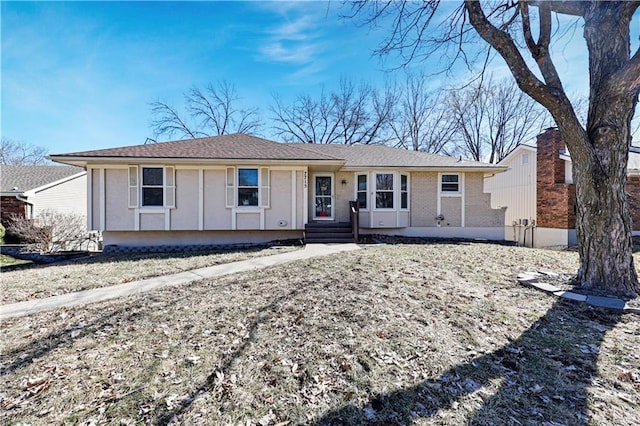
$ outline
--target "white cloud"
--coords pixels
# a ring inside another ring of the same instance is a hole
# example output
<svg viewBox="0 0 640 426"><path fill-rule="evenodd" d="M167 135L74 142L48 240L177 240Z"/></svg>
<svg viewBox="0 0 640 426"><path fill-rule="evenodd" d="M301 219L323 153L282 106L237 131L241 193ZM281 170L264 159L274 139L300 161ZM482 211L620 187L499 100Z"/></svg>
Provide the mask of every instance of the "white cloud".
<svg viewBox="0 0 640 426"><path fill-rule="evenodd" d="M322 43L319 42L320 36L320 32L317 26L309 16L301 16L266 29L265 33L267 35L262 44L258 49L260 54L260 60L271 62L301 64L305 64L314 60L316 56L322 52Z"/></svg>

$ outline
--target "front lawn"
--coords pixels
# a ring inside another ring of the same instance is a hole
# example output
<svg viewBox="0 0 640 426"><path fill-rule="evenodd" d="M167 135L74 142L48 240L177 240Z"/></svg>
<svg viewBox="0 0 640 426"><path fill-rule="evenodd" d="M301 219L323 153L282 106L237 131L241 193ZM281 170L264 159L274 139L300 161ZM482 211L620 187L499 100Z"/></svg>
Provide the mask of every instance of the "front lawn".
<svg viewBox="0 0 640 426"><path fill-rule="evenodd" d="M191 252L183 253L108 255L99 254L46 265L35 265L17 270L3 271L0 276L2 288L0 295L0 302L3 304L48 297L71 292L119 284L221 264L245 260L250 258L271 255L301 249L301 246L271 246L229 251L219 251L203 253Z"/></svg>
<svg viewBox="0 0 640 426"><path fill-rule="evenodd" d="M481 244L366 246L361 250L288 264L79 308L64 309L2 322L0 423L59 424L181 424L225 425L366 424L568 424L640 425L640 320L636 314L621 315L558 299L515 283L517 272L540 269L571 273L577 266L577 254Z"/></svg>

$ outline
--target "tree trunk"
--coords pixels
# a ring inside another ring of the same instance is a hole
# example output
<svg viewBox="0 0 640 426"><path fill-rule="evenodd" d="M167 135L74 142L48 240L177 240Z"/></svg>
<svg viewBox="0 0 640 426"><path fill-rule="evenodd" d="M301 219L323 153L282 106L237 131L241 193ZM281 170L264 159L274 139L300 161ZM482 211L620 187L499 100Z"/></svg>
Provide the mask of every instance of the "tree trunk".
<svg viewBox="0 0 640 426"><path fill-rule="evenodd" d="M573 166L573 177L576 189L576 227L580 260L580 266L576 279L582 286L603 294L615 294L621 296L636 297L640 292L632 255L631 223L625 188L627 179L626 168L628 153L628 146L625 139L617 139L615 132L606 130L591 140L580 142L589 144L593 148L592 155L586 158L572 155ZM565 138L569 146L573 145L572 137Z"/></svg>
<svg viewBox="0 0 640 426"><path fill-rule="evenodd" d="M509 25L494 26L487 18L479 1L465 0L469 21L481 37L499 52L522 90L549 110L557 124L572 157L574 182L576 187L576 227L579 247L580 263L577 279L583 286L604 293L633 297L640 295L640 287L632 258L631 221L626 191L628 152L631 141L630 123L634 113L640 91L640 50L631 57L630 46L630 25L634 14L640 6L640 2L610 1L518 1L522 35L544 81L537 77L523 58L518 45L507 31ZM587 128L583 128L566 93L551 57L552 12L582 17L584 21L584 37L587 43L589 58L590 95ZM538 33L536 38L530 21L529 4L538 8Z"/></svg>
<svg viewBox="0 0 640 426"><path fill-rule="evenodd" d="M609 7L601 5L586 16L584 34L589 51L590 91L589 113L587 121L587 132L579 134L563 127L561 119L556 118L572 157L574 182L576 187L576 227L580 258L580 266L577 277L582 286L605 293L634 297L640 295L640 289L632 255L631 220L626 190L628 154L631 143L631 123L637 100L637 93L618 83L615 75L629 60L629 36L619 29L629 25L621 15L618 7L613 4Z"/></svg>

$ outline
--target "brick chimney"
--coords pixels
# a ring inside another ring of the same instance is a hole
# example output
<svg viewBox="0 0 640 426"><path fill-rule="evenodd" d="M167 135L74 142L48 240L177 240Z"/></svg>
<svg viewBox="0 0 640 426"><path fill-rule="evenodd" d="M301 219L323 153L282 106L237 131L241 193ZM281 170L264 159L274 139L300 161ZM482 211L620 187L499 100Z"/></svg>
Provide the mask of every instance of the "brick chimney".
<svg viewBox="0 0 640 426"><path fill-rule="evenodd" d="M559 131L555 128L551 128L537 136L537 226L546 228L569 229L575 228L575 188L573 184L566 183L565 168L565 161L560 158L560 152L566 152L566 147Z"/></svg>

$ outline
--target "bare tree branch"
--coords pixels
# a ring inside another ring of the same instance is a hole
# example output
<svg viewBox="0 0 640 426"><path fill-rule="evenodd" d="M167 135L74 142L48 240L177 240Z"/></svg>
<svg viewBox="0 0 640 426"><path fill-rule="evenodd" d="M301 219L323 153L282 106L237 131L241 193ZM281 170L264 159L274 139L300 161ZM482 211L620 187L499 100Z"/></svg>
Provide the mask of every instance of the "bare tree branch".
<svg viewBox="0 0 640 426"><path fill-rule="evenodd" d="M182 137L187 137L196 138L200 136L207 136L207 135L194 129L183 120L176 110L176 109L169 105L160 101L156 101L151 103L152 114L156 117L152 122L151 126L154 130L155 136L164 136L171 137L177 133Z"/></svg>
<svg viewBox="0 0 640 426"><path fill-rule="evenodd" d="M195 138L205 136L221 135L231 133L241 133L254 134L259 131L262 126L262 122L257 108L242 109L238 107L242 100L233 84L222 80L215 85L210 83L204 91L196 87L191 88L185 95L185 101L186 109L190 118L197 121L197 124L190 124L174 107L159 101L152 103L152 114L157 118L151 123L156 135L170 137L176 133L184 137Z"/></svg>
<svg viewBox="0 0 640 426"><path fill-rule="evenodd" d="M386 88L382 94L362 81L358 86L351 80L343 78L340 83L339 89L328 94L323 89L317 99L308 94L299 94L291 106L285 106L279 98L274 96L275 104L270 108L275 124L273 128L278 136L289 142L316 143L329 144L333 143L348 144L357 144L383 143L388 140L383 134L387 128L397 96L392 89Z"/></svg>
<svg viewBox="0 0 640 426"><path fill-rule="evenodd" d="M42 165L47 163L46 157L47 153L46 148L41 146L37 146L24 142L15 141L8 138L2 137L1 139L0 152L0 164L7 165Z"/></svg>

